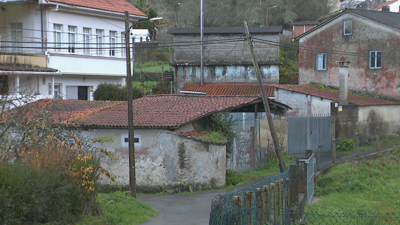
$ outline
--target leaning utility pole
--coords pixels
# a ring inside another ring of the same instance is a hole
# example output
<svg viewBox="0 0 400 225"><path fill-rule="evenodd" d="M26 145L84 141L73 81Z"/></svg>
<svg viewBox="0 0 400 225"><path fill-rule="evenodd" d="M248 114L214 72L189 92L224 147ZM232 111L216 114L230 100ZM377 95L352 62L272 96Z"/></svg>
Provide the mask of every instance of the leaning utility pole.
<svg viewBox="0 0 400 225"><path fill-rule="evenodd" d="M131 65L130 39L129 13L128 11L125 11L125 42L127 75L126 81L127 83L127 89L128 119L128 128L129 150L129 180L131 195L136 199L136 183L135 162L135 158L134 135L134 124L133 105L132 88Z"/></svg>
<svg viewBox="0 0 400 225"><path fill-rule="evenodd" d="M249 32L248 26L246 21L244 21L244 29L246 34L246 38L249 46L250 54L252 59L253 65L255 69L259 86L266 114L267 114L267 118L270 129L271 135L272 136L275 148L275 152L278 158L279 162L280 171L283 172L285 171L285 166L282 155L281 148L280 144L279 143L276 131L274 126L272 117L268 100L265 89L263 83L261 73L258 64L257 60L255 58L253 48L253 44L252 39Z"/></svg>

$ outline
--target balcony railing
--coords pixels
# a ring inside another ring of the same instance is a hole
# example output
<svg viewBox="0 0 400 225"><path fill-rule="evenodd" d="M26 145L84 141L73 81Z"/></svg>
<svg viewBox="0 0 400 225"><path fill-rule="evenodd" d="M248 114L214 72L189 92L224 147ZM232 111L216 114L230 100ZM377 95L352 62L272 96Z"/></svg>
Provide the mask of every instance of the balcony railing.
<svg viewBox="0 0 400 225"><path fill-rule="evenodd" d="M32 54L43 53L42 47L45 48L42 45L42 42L40 38L17 37L5 36L0 36L0 53L28 53Z"/></svg>

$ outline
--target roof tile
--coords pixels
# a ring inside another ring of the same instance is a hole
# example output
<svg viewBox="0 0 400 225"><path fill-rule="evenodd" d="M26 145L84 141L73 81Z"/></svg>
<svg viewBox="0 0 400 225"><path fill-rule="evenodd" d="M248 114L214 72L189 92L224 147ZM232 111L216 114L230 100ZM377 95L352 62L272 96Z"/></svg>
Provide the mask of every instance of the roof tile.
<svg viewBox="0 0 400 225"><path fill-rule="evenodd" d="M212 84L202 84L204 85L196 84L185 84L181 91L188 91L205 92L209 95L215 95L219 96L226 95L235 96L239 96L254 95L261 96L260 91L258 84L239 84L219 83ZM274 97L274 87L264 84L265 89L266 91L267 97Z"/></svg>
<svg viewBox="0 0 400 225"><path fill-rule="evenodd" d="M274 84L270 86L278 88L310 95L323 98L328 99L335 101L339 101L339 90L323 90L311 85L303 84L305 85L282 85ZM391 101L382 99L377 99L373 97L366 97L356 94L349 94L348 97L349 103L354 104L360 106L366 106L389 105L400 105L400 102Z"/></svg>
<svg viewBox="0 0 400 225"><path fill-rule="evenodd" d="M142 12L126 0L47 0L48 2L59 3L75 6L85 7L90 8L104 10L114 12L124 13L126 11L133 15L148 17L147 16L146 14Z"/></svg>

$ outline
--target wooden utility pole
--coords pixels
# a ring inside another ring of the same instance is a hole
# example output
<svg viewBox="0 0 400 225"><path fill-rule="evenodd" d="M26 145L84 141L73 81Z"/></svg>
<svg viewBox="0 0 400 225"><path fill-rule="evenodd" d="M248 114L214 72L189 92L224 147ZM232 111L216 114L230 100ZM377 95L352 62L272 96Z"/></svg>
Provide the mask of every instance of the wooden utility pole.
<svg viewBox="0 0 400 225"><path fill-rule="evenodd" d="M256 60L254 55L252 39L249 32L248 26L246 21L244 21L244 29L246 34L246 38L249 46L250 54L252 59L253 65L255 69L259 86L266 114L267 114L267 118L270 129L271 134L274 144L275 148L275 152L278 158L279 162L280 171L283 172L285 171L285 165L283 159L281 148L280 144L278 139L276 130L274 126L272 117L268 100L265 89L263 83L261 73L258 64L257 60Z"/></svg>
<svg viewBox="0 0 400 225"><path fill-rule="evenodd" d="M134 135L134 122L133 107L132 84L131 69L130 36L129 15L129 11L125 11L125 42L126 46L125 47L126 53L127 81L127 89L128 119L128 128L129 150L129 180L131 195L136 199L136 183L135 162L135 158Z"/></svg>

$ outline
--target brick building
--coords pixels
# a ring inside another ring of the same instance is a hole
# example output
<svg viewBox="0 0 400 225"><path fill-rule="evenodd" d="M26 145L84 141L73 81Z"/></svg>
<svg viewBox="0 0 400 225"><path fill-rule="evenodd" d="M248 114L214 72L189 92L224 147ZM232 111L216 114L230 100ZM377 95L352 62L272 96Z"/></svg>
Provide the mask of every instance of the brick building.
<svg viewBox="0 0 400 225"><path fill-rule="evenodd" d="M400 89L400 63L398 59L398 49L400 42L400 26L398 22L400 19L400 14L396 13L359 10L344 10L344 11L325 21L313 29L299 36L295 40L299 40L299 83L304 84L315 82L326 85L339 86L339 66L336 61L350 61L348 83L349 89L385 95L398 96Z"/></svg>

